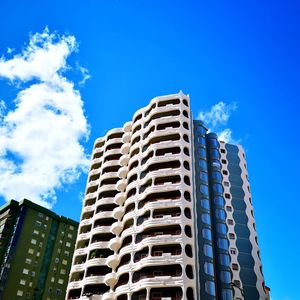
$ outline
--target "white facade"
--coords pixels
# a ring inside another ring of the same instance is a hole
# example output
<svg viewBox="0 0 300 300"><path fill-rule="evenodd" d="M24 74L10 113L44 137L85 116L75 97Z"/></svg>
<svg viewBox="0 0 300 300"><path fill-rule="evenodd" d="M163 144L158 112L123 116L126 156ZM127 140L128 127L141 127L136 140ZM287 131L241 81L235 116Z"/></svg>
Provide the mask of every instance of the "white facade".
<svg viewBox="0 0 300 300"><path fill-rule="evenodd" d="M189 98L180 92L179 94L154 98L148 106L136 112L131 122L126 123L123 128L110 130L106 135L95 142L81 218L66 299L92 299L114 300L135 299L161 299L166 300L181 299L196 300L196 268L195 264L194 223L192 163L192 157Z"/></svg>

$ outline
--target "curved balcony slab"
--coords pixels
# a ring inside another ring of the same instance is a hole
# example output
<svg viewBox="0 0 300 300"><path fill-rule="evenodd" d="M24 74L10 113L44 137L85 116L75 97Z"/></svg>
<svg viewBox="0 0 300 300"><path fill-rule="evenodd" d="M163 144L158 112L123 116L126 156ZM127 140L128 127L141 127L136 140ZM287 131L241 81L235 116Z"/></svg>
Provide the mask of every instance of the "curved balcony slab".
<svg viewBox="0 0 300 300"><path fill-rule="evenodd" d="M119 164L122 166L127 166L128 162L130 158L128 154L124 154L120 157L119 161Z"/></svg>
<svg viewBox="0 0 300 300"><path fill-rule="evenodd" d="M113 218L114 218L120 221L122 218L124 214L124 208L122 207L118 207L114 208L114 209L112 213Z"/></svg>
<svg viewBox="0 0 300 300"><path fill-rule="evenodd" d="M119 192L121 193L116 194L114 198L114 203L118 205L123 205L124 201L125 203L126 196L125 198L125 193L123 192Z"/></svg>
<svg viewBox="0 0 300 300"><path fill-rule="evenodd" d="M111 239L108 244L108 247L115 252L117 252L119 249L121 245L121 239L118 237Z"/></svg>
<svg viewBox="0 0 300 300"><path fill-rule="evenodd" d="M127 181L124 179L119 180L116 184L116 189L121 192L124 192L126 188L127 184Z"/></svg>
<svg viewBox="0 0 300 300"><path fill-rule="evenodd" d="M123 229L123 222L118 221L114 223L113 223L111 227L111 232L116 235L119 235Z"/></svg>
<svg viewBox="0 0 300 300"><path fill-rule="evenodd" d="M131 131L127 132L126 131L123 135L122 140L123 143L130 143L131 137Z"/></svg>
<svg viewBox="0 0 300 300"><path fill-rule="evenodd" d="M121 178L125 179L128 172L128 168L127 166L123 166L125 167L121 167L118 171L117 174L119 178Z"/></svg>
<svg viewBox="0 0 300 300"><path fill-rule="evenodd" d="M115 283L116 285L117 279L118 281L117 274L115 273L110 273L106 274L104 278L104 282L106 285L112 287L110 288L114 287Z"/></svg>
<svg viewBox="0 0 300 300"><path fill-rule="evenodd" d="M105 276L87 276L89 277L85 277L83 280L85 285L90 284L102 284L104 282Z"/></svg>
<svg viewBox="0 0 300 300"><path fill-rule="evenodd" d="M120 150L122 154L128 154L130 149L130 144L128 143L124 143L121 147L121 148Z"/></svg>
<svg viewBox="0 0 300 300"><path fill-rule="evenodd" d="M126 132L131 132L132 127L132 123L133 122L130 121L126 122L123 126L123 131Z"/></svg>
<svg viewBox="0 0 300 300"><path fill-rule="evenodd" d="M120 262L120 256L116 254L114 254L110 256L106 259L106 264L111 268L112 268L114 271L119 264Z"/></svg>
<svg viewBox="0 0 300 300"><path fill-rule="evenodd" d="M91 231L92 235L99 233L107 233L111 231L111 226L98 226L94 228Z"/></svg>
<svg viewBox="0 0 300 300"><path fill-rule="evenodd" d="M94 266L106 265L106 258L94 258L90 259L85 262L85 266L87 267Z"/></svg>

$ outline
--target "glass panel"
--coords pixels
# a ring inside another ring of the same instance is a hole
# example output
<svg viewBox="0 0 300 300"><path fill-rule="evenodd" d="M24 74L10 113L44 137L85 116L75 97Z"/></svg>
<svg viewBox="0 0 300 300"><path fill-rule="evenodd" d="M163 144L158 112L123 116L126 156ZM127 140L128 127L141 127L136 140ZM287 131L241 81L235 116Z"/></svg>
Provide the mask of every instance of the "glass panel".
<svg viewBox="0 0 300 300"><path fill-rule="evenodd" d="M222 209L216 209L215 211L216 215L216 219L217 218L221 220L225 220L226 218L225 211Z"/></svg>
<svg viewBox="0 0 300 300"><path fill-rule="evenodd" d="M209 192L208 187L207 185L202 185L201 183L200 188L200 192L206 196L208 196Z"/></svg>
<svg viewBox="0 0 300 300"><path fill-rule="evenodd" d="M207 164L205 160L201 159L199 159L198 164L200 168L205 169L207 168Z"/></svg>
<svg viewBox="0 0 300 300"><path fill-rule="evenodd" d="M221 169L221 165L219 161L217 160L213 160L212 163L212 165L214 168Z"/></svg>
<svg viewBox="0 0 300 300"><path fill-rule="evenodd" d="M223 289L222 292L222 300L232 300L233 298L232 291L228 289ZM238 299L237 297L236 299Z"/></svg>
<svg viewBox="0 0 300 300"><path fill-rule="evenodd" d="M225 283L230 283L231 281L231 277L230 272L226 271L221 271L221 281Z"/></svg>
<svg viewBox="0 0 300 300"><path fill-rule="evenodd" d="M206 150L203 148L198 148L198 153L201 158L206 158Z"/></svg>
<svg viewBox="0 0 300 300"><path fill-rule="evenodd" d="M205 244L204 245L204 254L209 257L212 258L213 256L213 250L211 245Z"/></svg>
<svg viewBox="0 0 300 300"><path fill-rule="evenodd" d="M208 293L210 295L215 296L215 285L213 281L206 281L205 284L205 289L206 293Z"/></svg>
<svg viewBox="0 0 300 300"><path fill-rule="evenodd" d="M219 159L220 157L219 151L215 149L212 149L210 152L212 159Z"/></svg>
<svg viewBox="0 0 300 300"><path fill-rule="evenodd" d="M217 242L218 247L225 250L229 250L228 249L229 244L227 239L219 238Z"/></svg>
<svg viewBox="0 0 300 300"><path fill-rule="evenodd" d="M229 255L223 254L219 254L219 256L220 264L224 266L229 266L230 264L230 259Z"/></svg>
<svg viewBox="0 0 300 300"><path fill-rule="evenodd" d="M200 180L206 183L208 182L208 174L206 172L200 171L199 174Z"/></svg>
<svg viewBox="0 0 300 300"><path fill-rule="evenodd" d="M201 216L202 222L203 222L210 225L211 224L210 215L206 213L203 213Z"/></svg>
<svg viewBox="0 0 300 300"><path fill-rule="evenodd" d="M227 231L227 228L225 224L221 223L217 223L217 231L218 233L226 235Z"/></svg>
<svg viewBox="0 0 300 300"><path fill-rule="evenodd" d="M214 199L214 202L215 204L223 207L225 203L224 199L222 199L224 198L220 196L216 196Z"/></svg>
<svg viewBox="0 0 300 300"><path fill-rule="evenodd" d="M205 262L204 267L204 272L209 275L213 276L214 275L214 271L213 264L211 263Z"/></svg>
<svg viewBox="0 0 300 300"><path fill-rule="evenodd" d="M216 183L214 184L213 185L213 191L216 193L222 194L223 192L223 188L221 184Z"/></svg>
<svg viewBox="0 0 300 300"><path fill-rule="evenodd" d="M209 200L207 199L201 199L201 206L204 208L209 210L210 209Z"/></svg>
<svg viewBox="0 0 300 300"><path fill-rule="evenodd" d="M222 179L221 173L217 171L213 171L215 172L212 172L212 176L214 180L221 181Z"/></svg>
<svg viewBox="0 0 300 300"><path fill-rule="evenodd" d="M207 239L211 241L212 237L211 230L207 228L203 228L205 229L202 229L202 236Z"/></svg>

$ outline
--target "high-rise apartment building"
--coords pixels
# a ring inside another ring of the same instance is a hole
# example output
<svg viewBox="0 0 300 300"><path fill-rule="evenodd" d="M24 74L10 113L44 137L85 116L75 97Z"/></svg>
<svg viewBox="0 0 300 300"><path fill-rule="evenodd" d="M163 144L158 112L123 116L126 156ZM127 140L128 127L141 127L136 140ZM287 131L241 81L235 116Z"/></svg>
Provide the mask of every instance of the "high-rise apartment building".
<svg viewBox="0 0 300 300"><path fill-rule="evenodd" d="M137 300L168 300L245 299L249 300L266 299L249 185L244 153L241 147L220 142L215 134L208 132L202 121L192 121L189 101L189 97L181 93L154 98L148 106L136 112L131 122L127 122L122 128L110 130L105 136L95 141L90 169L67 292L66 299Z"/></svg>
<svg viewBox="0 0 300 300"><path fill-rule="evenodd" d="M0 208L0 300L13 300L17 299L44 300L64 299L66 290L77 233L78 223L70 219L60 216L26 199L20 202L12 200Z"/></svg>

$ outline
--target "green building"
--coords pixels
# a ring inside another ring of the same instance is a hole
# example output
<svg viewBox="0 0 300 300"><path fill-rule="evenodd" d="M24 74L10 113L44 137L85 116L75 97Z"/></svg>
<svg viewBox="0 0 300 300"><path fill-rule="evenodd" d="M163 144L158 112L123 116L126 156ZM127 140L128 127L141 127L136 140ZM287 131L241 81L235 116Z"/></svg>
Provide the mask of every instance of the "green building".
<svg viewBox="0 0 300 300"><path fill-rule="evenodd" d="M29 299L42 300L62 300L65 298L66 290L78 228L78 223L72 220L56 214L51 211L25 199L20 202L12 200L0 208L0 300Z"/></svg>

